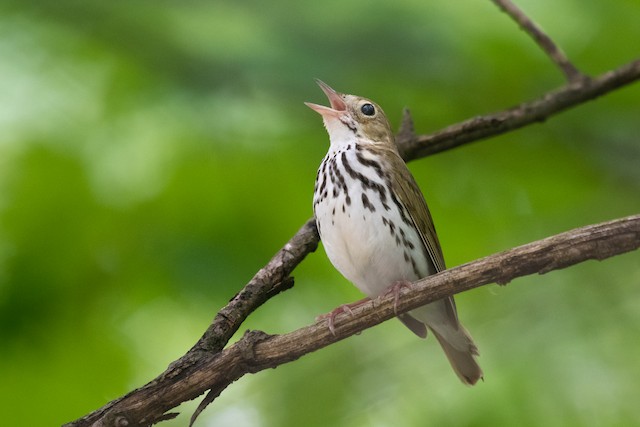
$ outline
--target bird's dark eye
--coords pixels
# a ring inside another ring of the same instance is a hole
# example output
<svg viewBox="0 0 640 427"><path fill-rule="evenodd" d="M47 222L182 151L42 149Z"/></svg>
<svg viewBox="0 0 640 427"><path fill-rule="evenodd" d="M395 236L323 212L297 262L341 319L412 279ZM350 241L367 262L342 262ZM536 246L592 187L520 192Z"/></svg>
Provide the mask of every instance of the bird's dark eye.
<svg viewBox="0 0 640 427"><path fill-rule="evenodd" d="M375 108L372 104L368 103L366 103L362 105L361 108L362 113L366 115L367 116L373 116L375 113Z"/></svg>

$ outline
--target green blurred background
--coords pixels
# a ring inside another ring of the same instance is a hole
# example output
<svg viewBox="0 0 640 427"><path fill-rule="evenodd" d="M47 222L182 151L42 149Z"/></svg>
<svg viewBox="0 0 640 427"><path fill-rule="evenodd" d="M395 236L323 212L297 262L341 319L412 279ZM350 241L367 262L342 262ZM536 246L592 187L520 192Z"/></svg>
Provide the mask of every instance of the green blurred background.
<svg viewBox="0 0 640 427"><path fill-rule="evenodd" d="M427 133L467 118L512 106L564 84L560 73L516 25L489 1L348 1L296 2L1 0L0 5L0 397L3 426L45 426L73 420L155 377L199 339L218 309L244 285L310 216L315 171L329 144L319 117L301 102L327 102L313 80L318 76L339 90L370 97L382 105L396 127L404 105L412 109L418 133ZM634 252L601 263L590 262L562 271L519 279L506 288L490 285L458 296L460 315L480 346L486 381L471 389L460 384L433 339L418 340L395 320L282 367L246 377L231 386L199 419L198 426L522 426L601 426L640 425L640 256ZM428 198L450 267L572 228L640 212L640 86L635 84L538 125L411 163L410 167ZM636 0L609 2L592 0L522 1L517 2L550 33L580 68L594 76L638 57L640 3ZM259 309L243 326L281 334L313 322L314 316L361 297L329 264L321 248L295 271L296 286ZM181 416L164 426L185 426L197 401L180 406Z"/></svg>

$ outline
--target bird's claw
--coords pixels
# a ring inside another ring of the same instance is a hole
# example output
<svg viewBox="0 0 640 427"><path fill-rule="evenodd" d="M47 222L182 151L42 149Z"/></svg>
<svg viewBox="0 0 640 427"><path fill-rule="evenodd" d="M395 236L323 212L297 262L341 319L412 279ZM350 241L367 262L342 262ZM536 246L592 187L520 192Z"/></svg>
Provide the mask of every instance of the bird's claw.
<svg viewBox="0 0 640 427"><path fill-rule="evenodd" d="M339 315L345 313L349 314L353 319L354 314L352 309L370 301L370 298L366 298L355 302L354 303L346 304L340 306L328 313L317 316L315 320L319 322L327 319L327 325L332 335L336 336L335 323L335 318Z"/></svg>
<svg viewBox="0 0 640 427"><path fill-rule="evenodd" d="M407 290L411 288L411 282L406 280L402 280L397 282L396 282L388 288L386 292L382 295L386 296L390 294L394 295L394 313L397 317L397 308L400 296L402 290Z"/></svg>

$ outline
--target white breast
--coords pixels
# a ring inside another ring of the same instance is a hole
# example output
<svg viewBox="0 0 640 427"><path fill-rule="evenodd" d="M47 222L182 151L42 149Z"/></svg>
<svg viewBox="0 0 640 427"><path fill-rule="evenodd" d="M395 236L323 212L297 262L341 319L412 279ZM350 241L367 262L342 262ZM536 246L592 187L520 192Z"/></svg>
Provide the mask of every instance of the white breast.
<svg viewBox="0 0 640 427"><path fill-rule="evenodd" d="M365 164L359 159L376 160L381 167L380 159L375 159L370 152L354 144L329 153L319 169L314 200L314 210L318 227L326 253L333 265L349 280L368 296L375 297L397 281L404 280L412 281L429 274L429 266L423 245L418 234L413 226L403 221L400 212L401 206L391 198L391 188L385 175L376 168Z"/></svg>

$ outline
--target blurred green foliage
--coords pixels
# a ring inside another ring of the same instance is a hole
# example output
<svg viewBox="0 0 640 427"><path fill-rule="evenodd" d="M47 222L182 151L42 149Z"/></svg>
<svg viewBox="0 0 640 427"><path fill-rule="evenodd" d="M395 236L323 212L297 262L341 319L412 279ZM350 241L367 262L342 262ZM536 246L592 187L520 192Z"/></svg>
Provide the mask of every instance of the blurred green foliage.
<svg viewBox="0 0 640 427"><path fill-rule="evenodd" d="M326 102L312 79L318 76L339 90L374 98L397 126L402 106L411 107L418 132L425 133L475 115L495 111L535 97L564 83L559 72L515 24L487 1L353 1L295 2L4 0L0 2L0 396L4 425L54 425L75 419L154 377L196 341L216 312L311 215L312 181L329 142L316 114L305 108L302 101ZM245 378L230 387L200 418L198 426L485 426L492 425L599 426L640 425L640 261L636 252L598 263L591 262L543 276L520 278L508 287L489 286L458 296L460 315L480 346L486 381L471 389L460 386L433 340L420 341L393 321L286 366ZM554 118L549 122L414 162L410 165L431 206L450 266L579 226L640 212L639 85L634 85ZM638 56L640 2L522 0L517 2L537 20L585 72L598 75ZM272 300L247 321L245 326L279 334L312 322L314 316L361 296L331 267L320 249L296 270L296 287ZM181 406L182 415L165 426L185 425L196 402Z"/></svg>

